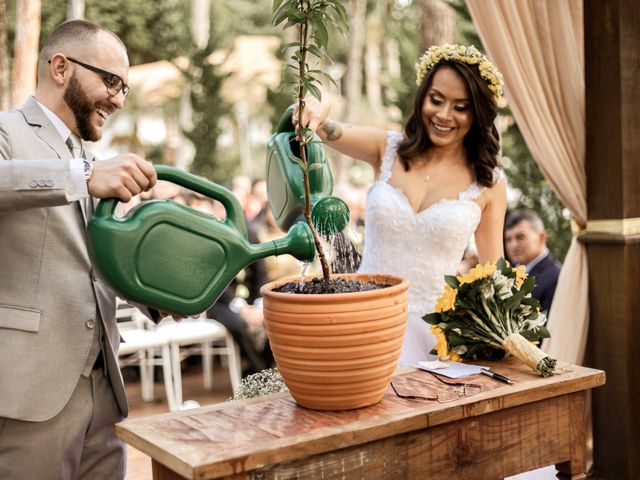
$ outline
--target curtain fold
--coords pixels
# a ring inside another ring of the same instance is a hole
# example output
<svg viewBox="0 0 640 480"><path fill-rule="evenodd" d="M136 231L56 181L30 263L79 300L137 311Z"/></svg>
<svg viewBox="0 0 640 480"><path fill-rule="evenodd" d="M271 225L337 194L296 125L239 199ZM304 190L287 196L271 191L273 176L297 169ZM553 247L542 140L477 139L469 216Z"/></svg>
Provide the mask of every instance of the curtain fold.
<svg viewBox="0 0 640 480"><path fill-rule="evenodd" d="M515 119L537 164L559 199L571 212L579 225L586 225L587 216L585 158L585 120L583 22L583 0L539 0L535 1L513 0L467 0L469 11L488 55L502 73L505 80L505 95ZM574 238L565 259L549 316L548 326L552 335L543 345L545 351L559 360L580 364L584 358L588 328L588 267L585 247Z"/></svg>

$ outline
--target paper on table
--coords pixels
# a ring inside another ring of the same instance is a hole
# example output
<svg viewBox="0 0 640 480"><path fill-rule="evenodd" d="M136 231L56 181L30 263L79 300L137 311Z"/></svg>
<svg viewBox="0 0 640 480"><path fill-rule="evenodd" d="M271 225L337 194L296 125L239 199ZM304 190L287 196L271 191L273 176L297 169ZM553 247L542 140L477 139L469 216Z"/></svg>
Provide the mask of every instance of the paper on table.
<svg viewBox="0 0 640 480"><path fill-rule="evenodd" d="M459 378L479 374L484 367L477 365L467 364L453 361L437 362L441 364L443 363L447 365L446 367L440 367L429 361L425 361L417 363L417 368L424 370L433 372L451 378Z"/></svg>

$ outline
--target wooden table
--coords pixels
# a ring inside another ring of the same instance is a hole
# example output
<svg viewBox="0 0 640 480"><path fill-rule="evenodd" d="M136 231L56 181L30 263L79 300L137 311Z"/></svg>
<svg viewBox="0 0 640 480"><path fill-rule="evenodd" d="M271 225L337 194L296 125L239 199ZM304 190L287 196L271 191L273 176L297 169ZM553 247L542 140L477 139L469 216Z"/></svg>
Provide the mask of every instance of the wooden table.
<svg viewBox="0 0 640 480"><path fill-rule="evenodd" d="M243 401L226 402L192 410L125 421L117 426L117 433L123 440L151 457L154 480L193 479L335 479L497 479L553 464L570 479L586 478L585 399L587 390L605 384L605 372L567 364L561 365L560 374L546 379L537 376L520 363L507 360L490 364L493 369L515 380L515 385L507 385L481 375L464 379L483 385L479 394L447 402L401 399L390 388L381 402L368 408L338 412L313 411L297 406L287 393ZM392 381L400 394L431 396L438 390L456 388L443 386L427 372L410 369L397 372Z"/></svg>

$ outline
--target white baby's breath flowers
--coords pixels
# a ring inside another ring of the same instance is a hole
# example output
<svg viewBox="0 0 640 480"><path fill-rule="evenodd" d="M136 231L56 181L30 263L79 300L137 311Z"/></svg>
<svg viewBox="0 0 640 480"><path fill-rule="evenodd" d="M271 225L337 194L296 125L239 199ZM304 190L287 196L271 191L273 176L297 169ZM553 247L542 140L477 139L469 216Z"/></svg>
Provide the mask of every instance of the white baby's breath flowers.
<svg viewBox="0 0 640 480"><path fill-rule="evenodd" d="M235 392L233 399L240 400L252 398L265 395L288 391L283 379L277 368L272 369L266 369L258 373L250 375L242 379L241 384Z"/></svg>

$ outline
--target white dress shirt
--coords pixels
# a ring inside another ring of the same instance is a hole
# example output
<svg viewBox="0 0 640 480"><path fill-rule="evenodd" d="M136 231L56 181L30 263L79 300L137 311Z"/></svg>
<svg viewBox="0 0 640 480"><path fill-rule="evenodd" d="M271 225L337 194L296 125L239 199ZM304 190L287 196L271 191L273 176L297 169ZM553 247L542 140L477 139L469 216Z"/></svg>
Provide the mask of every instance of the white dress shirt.
<svg viewBox="0 0 640 480"><path fill-rule="evenodd" d="M74 158L70 160L69 169L70 186L66 193L67 200L70 202L89 197L87 186L84 176L84 158ZM71 134L70 130L60 118L43 104L36 100L42 110L52 123L65 143Z"/></svg>

